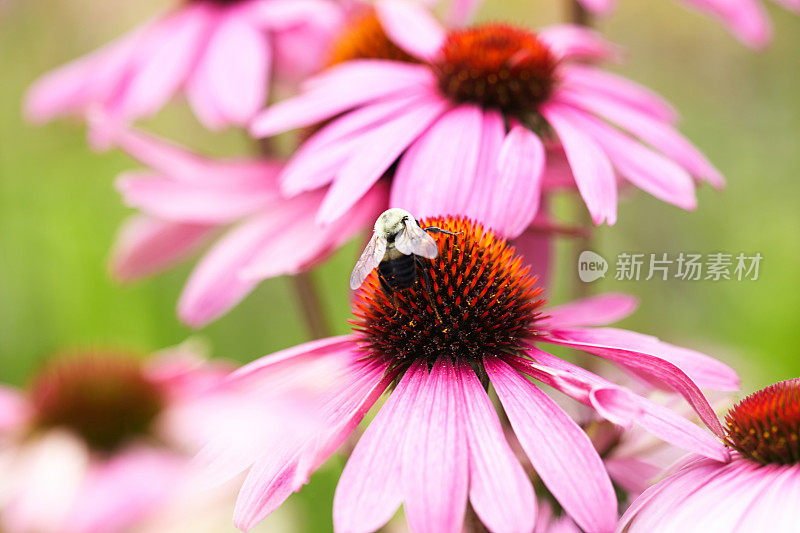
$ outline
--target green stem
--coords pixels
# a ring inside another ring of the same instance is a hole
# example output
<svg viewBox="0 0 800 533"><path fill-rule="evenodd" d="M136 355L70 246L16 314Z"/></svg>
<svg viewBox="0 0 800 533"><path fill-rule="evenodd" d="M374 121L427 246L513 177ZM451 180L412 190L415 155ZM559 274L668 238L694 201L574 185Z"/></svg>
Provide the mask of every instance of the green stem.
<svg viewBox="0 0 800 533"><path fill-rule="evenodd" d="M566 0L565 5L565 18L567 22L574 24L588 27L592 25L591 16L578 0Z"/></svg>
<svg viewBox="0 0 800 533"><path fill-rule="evenodd" d="M322 309L322 300L311 272L302 272L292 276L292 284L300 306L310 336L314 339L326 337L331 335L329 328Z"/></svg>

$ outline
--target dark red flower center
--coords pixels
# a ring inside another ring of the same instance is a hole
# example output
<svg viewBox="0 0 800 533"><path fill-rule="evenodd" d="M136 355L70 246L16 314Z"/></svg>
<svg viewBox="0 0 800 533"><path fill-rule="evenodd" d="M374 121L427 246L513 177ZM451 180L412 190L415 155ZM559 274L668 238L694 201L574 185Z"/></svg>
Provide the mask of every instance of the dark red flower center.
<svg viewBox="0 0 800 533"><path fill-rule="evenodd" d="M536 279L508 243L479 224L464 218L443 217L422 220L421 227L434 226L457 234L432 233L439 247L439 256L431 261L417 256L416 281L410 288L388 292L380 286L377 270L370 275L354 296L352 323L362 346L371 356L380 358L401 369L407 368L415 362L422 361L432 365L439 357L448 357L454 362L466 362L477 368L483 355L521 354L536 334L535 323L544 300L539 298L543 290L535 286Z"/></svg>
<svg viewBox="0 0 800 533"><path fill-rule="evenodd" d="M352 18L345 26L333 43L330 51L328 63L332 66L352 60L365 59L390 60L414 63L418 61L393 43L384 32L382 25L373 9L366 9L364 12Z"/></svg>
<svg viewBox="0 0 800 533"><path fill-rule="evenodd" d="M163 408L163 399L160 391L143 373L140 365L134 358L116 354L92 353L88 354L71 354L57 359L43 369L32 384L31 397L35 410L36 425L40 428L62 427L73 431L84 439L91 449L103 451L110 451L135 438L147 436L155 419Z"/></svg>
<svg viewBox="0 0 800 533"><path fill-rule="evenodd" d="M438 79L440 90L454 101L476 103L486 108L496 108L522 119L537 109L538 105L548 97L554 84L557 61L549 49L533 32L503 24L489 24L478 27L454 31L449 34L443 46L438 59L432 65Z"/></svg>
<svg viewBox="0 0 800 533"><path fill-rule="evenodd" d="M752 394L733 407L726 417L727 438L728 444L745 456L762 463L793 464L800 463L800 378L777 383Z"/></svg>

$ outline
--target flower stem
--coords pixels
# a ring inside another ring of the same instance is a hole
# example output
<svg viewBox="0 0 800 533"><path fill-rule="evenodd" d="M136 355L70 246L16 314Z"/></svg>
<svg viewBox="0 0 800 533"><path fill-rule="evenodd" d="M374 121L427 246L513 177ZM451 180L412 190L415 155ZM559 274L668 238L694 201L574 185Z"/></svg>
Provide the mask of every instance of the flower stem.
<svg viewBox="0 0 800 533"><path fill-rule="evenodd" d="M582 5L579 0L565 0L565 18L567 22L574 24L588 27L591 26L591 16L588 12Z"/></svg>
<svg viewBox="0 0 800 533"><path fill-rule="evenodd" d="M301 308L309 335L314 339L330 336L330 332L322 308L322 302L311 272L299 272L298 274L292 276L292 284Z"/></svg>
<svg viewBox="0 0 800 533"><path fill-rule="evenodd" d="M576 299L585 298L589 292L588 284L580 281L577 274L578 257L583 250L592 250L593 246L594 226L581 197L575 194L575 218L577 227L584 228L584 232L574 241L572 263L570 267L573 271L573 284L572 297ZM587 27L592 25L591 15L583 6L580 0L565 0L564 5L566 22Z"/></svg>
<svg viewBox="0 0 800 533"><path fill-rule="evenodd" d="M489 531L483 524L470 503L468 503L467 508L464 525L464 531L467 533L488 533Z"/></svg>

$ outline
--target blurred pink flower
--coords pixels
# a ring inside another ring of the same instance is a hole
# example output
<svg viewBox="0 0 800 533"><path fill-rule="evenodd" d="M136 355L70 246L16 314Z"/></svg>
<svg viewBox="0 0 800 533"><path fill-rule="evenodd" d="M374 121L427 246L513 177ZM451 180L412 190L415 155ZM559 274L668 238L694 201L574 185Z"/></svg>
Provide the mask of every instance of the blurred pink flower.
<svg viewBox="0 0 800 533"><path fill-rule="evenodd" d="M37 376L28 390L20 391L6 387L0 388L0 524L6 533L112 533L132 530L188 495L192 490L184 485L188 478L190 455L183 445L198 438L186 431L197 424L177 414L196 401L201 401L229 370L227 366L211 365L180 348L143 364L125 355L95 352L65 356L50 363Z"/></svg>
<svg viewBox="0 0 800 533"><path fill-rule="evenodd" d="M534 277L504 241L469 220L444 217L421 222L459 233L455 236L436 235L439 257L420 266L419 286L385 295L373 271L354 297L354 333L300 345L256 361L233 373L226 384L230 389L274 391L314 376L328 383L307 401L317 406L317 426L296 436L285 432L278 441L251 436L254 424L245 424L234 434L219 435L199 454L220 479L230 478L249 468L234 514L235 524L246 531L275 509L317 469L347 438L385 391L392 392L353 450L335 492L333 518L336 532L364 532L377 530L392 517L402 502L412 531L460 532L468 499L481 521L493 532L531 531L536 521L536 502L531 482L508 443L487 391L492 384L517 438L538 475L573 520L589 533L613 531L617 516L617 500L603 462L586 434L553 400L527 378L532 377L595 409L601 416L619 425L637 424L670 444L724 461L729 454L718 438L662 406L533 346L542 342L575 348L602 357L658 387L678 392L691 404L705 424L718 436L723 429L697 385L733 389L739 382L734 370L710 357L636 333L601 326L627 316L637 305L631 297L609 294L545 310Z"/></svg>
<svg viewBox="0 0 800 533"><path fill-rule="evenodd" d="M155 114L175 93L184 92L199 120L210 129L248 123L265 103L272 78L296 81L320 67L329 40L341 22L341 9L333 0L192 0L145 24L101 49L45 75L32 86L26 98L26 113L31 120L42 122L64 114L82 114L95 107L123 121Z"/></svg>
<svg viewBox="0 0 800 533"><path fill-rule="evenodd" d="M764 531L795 531L800 518L797 502L800 497L800 380L794 379L770 386L747 397L730 411L726 419L727 442L735 450L729 463L721 463L705 457L693 456L675 466L673 473L644 492L624 514L618 527L619 532L682 531L706 531L710 533Z"/></svg>
<svg viewBox="0 0 800 533"><path fill-rule="evenodd" d="M662 99L634 83L586 64L615 55L615 49L591 31L571 26L550 27L536 34L512 26L489 25L446 33L426 11L402 0L385 0L376 7L387 35L417 62L364 59L344 62L304 82L302 94L269 107L252 122L251 132L260 138L291 129L325 123L299 148L281 175L281 188L287 195L330 186L317 217L323 223L337 218L358 201L382 176L391 176L391 205L402 207L419 216L456 213L477 218L507 237L515 237L527 228L539 210L541 192L551 174L563 182L565 158L595 223L615 223L617 208L617 175L663 200L689 210L696 206L694 175L721 187L724 180L704 156L674 129L675 113Z"/></svg>
<svg viewBox="0 0 800 533"><path fill-rule="evenodd" d="M716 19L726 26L731 33L744 44L753 48L761 48L769 44L772 37L772 27L767 13L760 0L684 0L680 2ZM600 14L607 14L615 8L616 0L580 0L581 4L590 12ZM796 13L800 12L800 0L773 0L778 4Z"/></svg>
<svg viewBox="0 0 800 533"><path fill-rule="evenodd" d="M314 216L325 194L323 189L284 199L279 191L276 179L283 165L275 159L219 160L202 157L167 142L130 129L116 128L103 142L117 145L146 166L147 170L126 173L118 179L117 186L127 204L144 212L131 218L120 231L112 258L112 273L121 280L133 280L169 267L186 258L210 241L218 237L190 275L178 304L178 315L189 325L200 327L226 313L255 288L262 279L300 272L323 260L364 228L372 225L380 212L386 208L386 189L379 185L340 217L323 226L315 223Z"/></svg>

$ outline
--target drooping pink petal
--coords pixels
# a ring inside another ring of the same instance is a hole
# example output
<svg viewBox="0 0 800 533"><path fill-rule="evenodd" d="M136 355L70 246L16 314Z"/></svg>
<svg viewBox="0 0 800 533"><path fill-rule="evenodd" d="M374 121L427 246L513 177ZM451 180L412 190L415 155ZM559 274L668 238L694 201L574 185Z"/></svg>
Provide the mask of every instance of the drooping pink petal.
<svg viewBox="0 0 800 533"><path fill-rule="evenodd" d="M103 114L94 114L89 128L97 131L91 135L102 139L103 144L116 146L147 167L171 179L193 183L207 183L211 185L231 184L234 188L251 186L255 183L261 183L265 188L271 183L275 185L284 164L279 160L263 158L259 159L233 159L204 157L168 140L154 136L133 128L123 127Z"/></svg>
<svg viewBox="0 0 800 533"><path fill-rule="evenodd" d="M94 144L105 149L116 146L122 149L135 159L154 170L174 178L189 177L199 173L204 165L203 159L186 149L174 143L134 129L124 127L104 113L94 113L89 122L90 132L89 136L93 139Z"/></svg>
<svg viewBox="0 0 800 533"><path fill-rule="evenodd" d="M27 92L24 105L26 118L35 122L45 122L61 115L86 111L91 103L107 104L114 92L120 89L120 85L126 73L130 68L131 60L143 39L152 29L153 23L146 23L128 34L86 56L73 61L46 74L35 82Z"/></svg>
<svg viewBox="0 0 800 533"><path fill-rule="evenodd" d="M137 54L135 71L131 73L129 82L117 106L121 116L130 119L149 115L160 109L184 83L203 48L207 32L214 13L203 3L180 10L161 21L141 44Z"/></svg>
<svg viewBox="0 0 800 533"><path fill-rule="evenodd" d="M554 98L568 102L598 115L630 132L674 160L695 175L706 180L716 188L724 187L724 179L703 154L669 124L648 115L614 99L596 90L561 91Z"/></svg>
<svg viewBox="0 0 800 533"><path fill-rule="evenodd" d="M44 123L60 115L77 112L84 108L91 98L91 90L86 86L97 61L98 52L74 61L46 74L32 85L25 96L24 111L26 117L29 121L37 123Z"/></svg>
<svg viewBox="0 0 800 533"><path fill-rule="evenodd" d="M541 108L541 112L556 132L564 148L575 178L580 193L585 202L595 224L599 225L606 221L610 226L616 222L617 210L617 195L615 178L612 166L608 158L592 139L587 135L564 114L562 105L549 104Z"/></svg>
<svg viewBox="0 0 800 533"><path fill-rule="evenodd" d="M364 203L363 210L353 210L353 219L331 229L330 238L324 243L317 238L309 240L305 246L292 246L287 241L287 219L292 221L294 230L288 233L297 238L297 229L313 229L313 217L320 205L322 191L300 195L277 204L266 212L253 217L228 233L203 258L190 276L178 305L179 316L188 324L198 327L224 313L246 296L265 275L273 276L296 273L334 250L336 245L346 241L354 234L369 216L375 213L386 194L379 189L370 194ZM271 253L273 262L265 266L265 260Z"/></svg>
<svg viewBox="0 0 800 533"><path fill-rule="evenodd" d="M630 494L635 495L641 494L662 471L662 467L648 462L637 457L611 457L604 459L604 464L613 482L621 487Z"/></svg>
<svg viewBox="0 0 800 533"><path fill-rule="evenodd" d="M487 226L494 229L505 237L513 238L521 234L530 224L538 213L541 197L541 190L545 160L545 152L543 144L537 135L522 126L514 126L509 133L501 146L497 164L497 173L489 212L482 222Z"/></svg>
<svg viewBox="0 0 800 533"><path fill-rule="evenodd" d="M221 182L214 184L209 182L191 183L152 175L146 172L129 172L119 177L116 182L116 186L128 206L137 208L154 217L178 223L188 223L214 225L232 222L268 206L276 200L279 196L272 179L240 181L232 180L228 183Z"/></svg>
<svg viewBox="0 0 800 533"><path fill-rule="evenodd" d="M370 395L369 388L380 380L380 373L366 372L360 367L352 367L355 357L352 340L347 335L308 342L259 359L233 372L216 394L205 394L199 401L185 402L177 409L171 409L168 418L163 425L170 436L178 436L182 442L189 438L188 447L202 446L194 461L196 484L205 487L217 486L235 477L266 455L281 453L299 463L298 452L313 441L326 417L320 410L328 411L324 400L328 394L344 403L336 413L340 418L334 421L341 424L351 422L349 414L354 410L348 401L357 405ZM266 485L261 488L266 492L280 488ZM272 462L274 468L281 469L284 464ZM281 480L275 472L271 479ZM262 461L261 470L267 466Z"/></svg>
<svg viewBox="0 0 800 533"><path fill-rule="evenodd" d="M203 83L208 85L208 95L213 101L213 106L226 121L237 125L248 123L265 103L271 64L271 46L266 33L256 28L246 19L238 13L234 11L223 18L214 29L204 53L195 70L192 83Z"/></svg>
<svg viewBox="0 0 800 533"><path fill-rule="evenodd" d="M198 251L207 241L216 229L214 226L205 224L185 224L164 221L142 215L137 215L128 219L119 230L110 260L110 271L116 279L127 282L145 277L166 269L182 261Z"/></svg>
<svg viewBox="0 0 800 533"><path fill-rule="evenodd" d="M595 337L593 330L571 329L562 329L540 337L542 341L571 347L609 359L632 371L643 374L668 389L680 393L696 411L701 419L714 433L722 438L724 434L718 418L695 382L679 368L663 358L647 353L606 344L607 339L602 336Z"/></svg>
<svg viewBox="0 0 800 533"><path fill-rule="evenodd" d="M472 191L468 198L468 202L465 209L465 215L477 220L483 221L488 216L492 203L492 197L494 189L494 180L488 178L495 176L498 170L498 163L500 151L506 135L505 120L498 110L485 110L483 114L483 123L481 129L481 143L477 171L478 179L474 180ZM406 191L405 196L409 197L413 195L413 191ZM399 182L394 187L402 186Z"/></svg>
<svg viewBox="0 0 800 533"><path fill-rule="evenodd" d="M562 60L592 60L599 61L615 59L620 53L616 46L608 41L599 33L585 27L571 24L561 24L546 27L537 32L538 37L545 43L552 52Z"/></svg>
<svg viewBox="0 0 800 533"><path fill-rule="evenodd" d="M340 218L325 226L320 226L313 217L313 211L298 212L293 218L286 219L284 228L262 244L262 251L243 266L240 274L243 278L259 280L286 274L293 274L309 268L326 257L360 232L372 225L377 218L388 206L388 191L384 184L378 183L364 195L362 199Z"/></svg>
<svg viewBox="0 0 800 533"><path fill-rule="evenodd" d="M672 510L696 489L713 477L720 468L725 469L735 468L732 462L722 467L715 461L704 458L695 458L680 470L672 474L663 481L652 486L636 499L620 519L618 526L618 531L628 531L633 522L638 527L642 527L642 531L656 531L663 523L662 518L657 514L668 513ZM656 507L647 504L660 497L672 503L668 506L660 506ZM655 509L659 513L650 513ZM643 514L642 509L648 510Z"/></svg>
<svg viewBox="0 0 800 533"><path fill-rule="evenodd" d="M406 97L397 96L363 106L331 121L303 143L293 155L281 174L281 189L283 193L290 196L326 185L331 182L352 151L359 146L359 135L407 111L422 100L419 96Z"/></svg>
<svg viewBox="0 0 800 533"><path fill-rule="evenodd" d="M461 393L454 369L449 361L441 360L436 362L418 392L415 405L405 426L406 437L401 469L401 480L405 513L411 530L421 533L458 533L462 531L467 499L468 477L468 449L462 409Z"/></svg>
<svg viewBox="0 0 800 533"><path fill-rule="evenodd" d="M89 462L89 452L82 441L71 434L56 429L46 433L22 449L19 455L15 457L11 472L5 474L11 492L4 495L6 500L0 522L4 530L15 532L42 531L49 532L64 531L68 514L79 493Z"/></svg>
<svg viewBox="0 0 800 533"><path fill-rule="evenodd" d="M463 395L463 406L469 443L469 459L470 477L469 499L474 510L484 524L494 533L513 533L521 531L531 531L536 521L537 510L536 501L530 480L507 442L495 410L486 392L472 369L465 365L458 365L455 370Z"/></svg>
<svg viewBox="0 0 800 533"><path fill-rule="evenodd" d="M287 202L269 213L250 219L233 229L218 241L195 267L185 286L178 303L178 314L182 321L194 327L201 327L228 311L254 289L258 281L242 279L239 273L241 268L255 257L261 250L263 242L273 234L281 230L285 219L281 216L282 210L294 207L293 203Z"/></svg>
<svg viewBox="0 0 800 533"><path fill-rule="evenodd" d="M625 410L629 412L629 422L636 422L649 432L664 441L690 451L724 462L729 458L728 451L723 443L710 434L668 408L640 397L625 389L616 387L594 389L591 393L591 404L600 412L613 412L617 417L625 418Z"/></svg>
<svg viewBox="0 0 800 533"><path fill-rule="evenodd" d="M628 79L601 69L576 63L562 66L561 74L563 79L562 88L570 90L589 90L596 92L658 120L671 124L678 120L678 115L676 110L660 96L649 89Z"/></svg>
<svg viewBox="0 0 800 533"><path fill-rule="evenodd" d="M621 329L607 327L581 331L595 342L650 354L661 358L677 366L702 388L725 391L734 391L739 389L739 377L735 370L726 364L705 354L685 348L672 345L664 342L655 337L639 333Z"/></svg>
<svg viewBox="0 0 800 533"><path fill-rule="evenodd" d="M377 15L388 37L401 48L413 56L425 61L433 59L442 47L445 39L445 31L429 10L412 1L406 0L379 0L375 6Z"/></svg>
<svg viewBox="0 0 800 533"><path fill-rule="evenodd" d="M390 61L358 60L341 64L306 82L307 91L298 96L272 105L256 117L251 125L250 131L254 136L264 137L292 129L317 124L354 107L388 96L423 90L434 85L435 81L430 70L423 66Z"/></svg>
<svg viewBox="0 0 800 533"><path fill-rule="evenodd" d="M293 372L305 367L311 362L318 360L325 354L340 357L351 351L353 340L350 336L342 335L311 341L274 353L267 357L263 357L245 365L234 371L227 379L228 386L240 387L250 383L258 384L268 379L280 379L280 372L287 370Z"/></svg>
<svg viewBox="0 0 800 533"><path fill-rule="evenodd" d="M234 364L222 359L210 359L210 347L198 339L190 338L181 343L155 352L144 362L143 371L147 379L158 386L166 397L170 399L170 405L164 409L168 410L182 401L190 401L207 392L215 390L235 368Z"/></svg>
<svg viewBox="0 0 800 533"><path fill-rule="evenodd" d="M253 464L237 504L235 520L239 527L247 529L261 520L308 480L309 474L319 467L344 440L381 394L393 377L385 375L385 365L357 362L353 343L347 338L331 338L304 344L252 363L244 372L238 371L227 384L236 392L248 394L248 402L236 400L231 409L219 406L219 399L200 407L206 426L212 433L200 455L200 481L205 484L223 481Z"/></svg>
<svg viewBox="0 0 800 533"><path fill-rule="evenodd" d="M401 206L419 218L431 216L464 214L464 207L472 193L473 185L477 177L477 169L483 114L479 107L471 105L460 105L443 114L412 146L402 158L394 177L390 205Z"/></svg>
<svg viewBox="0 0 800 533"><path fill-rule="evenodd" d="M613 487L600 458L587 435L554 401L506 363L495 358L485 357L484 365L517 436L538 475L570 516L577 523L587 532L609 532L614 530L617 516L617 502Z"/></svg>
<svg viewBox="0 0 800 533"><path fill-rule="evenodd" d="M352 365L350 376L351 382L337 394L331 395L329 400L320 404L319 409L323 414L321 418L326 429L320 434L318 438L305 449L298 467L298 481L307 482L311 473L322 465L342 444L357 426L394 379L394 374L388 371L386 363L366 362L359 362Z"/></svg>
<svg viewBox="0 0 800 533"><path fill-rule="evenodd" d="M772 40L772 27L768 15L761 2L757 0L740 0L733 4L724 0L693 0L693 7L697 8L714 18L722 22L736 38L749 47L756 49L763 49Z"/></svg>
<svg viewBox="0 0 800 533"><path fill-rule="evenodd" d="M620 293L604 293L547 309L545 313L548 327L557 328L581 326L598 326L613 323L625 318L635 311L638 306L638 301L636 297Z"/></svg>
<svg viewBox="0 0 800 533"><path fill-rule="evenodd" d="M274 447L252 466L240 490L234 511L233 521L235 526L244 531L248 531L283 503L294 490L294 483L297 465L297 455L300 451L294 448L295 442L287 440Z"/></svg>
<svg viewBox="0 0 800 533"><path fill-rule="evenodd" d="M664 201L688 210L694 210L697 205L694 182L688 172L680 166L662 155L650 149L624 133L602 121L575 108L573 111L564 110L573 122L577 124L594 139L609 157L618 172L625 178L636 186Z"/></svg>
<svg viewBox="0 0 800 533"><path fill-rule="evenodd" d="M184 469L186 465L184 458L176 454L154 449L136 447L123 451L107 461L102 461L92 464L75 503L68 516L69 530L82 533L102 533L124 531L141 523L166 506L183 480Z"/></svg>
<svg viewBox="0 0 800 533"><path fill-rule="evenodd" d="M350 209L400 156L416 138L444 113L449 104L441 99L437 98L422 103L393 120L379 126L360 136L361 145L355 154L342 167L335 181L328 191L317 215L317 220L324 224L337 219Z"/></svg>
<svg viewBox="0 0 800 533"><path fill-rule="evenodd" d="M408 370L377 415L367 428L353 451L342 473L335 492L333 504L334 530L349 533L366 533L377 530L392 517L402 501L401 474L403 451L406 441L406 426L413 412L416 397L425 379L427 371L418 365Z"/></svg>
<svg viewBox="0 0 800 533"><path fill-rule="evenodd" d="M202 76L194 75L188 80L186 88L186 96L189 104L196 117L204 127L211 131L217 131L223 129L229 124L226 116L218 107L218 103L212 87Z"/></svg>

